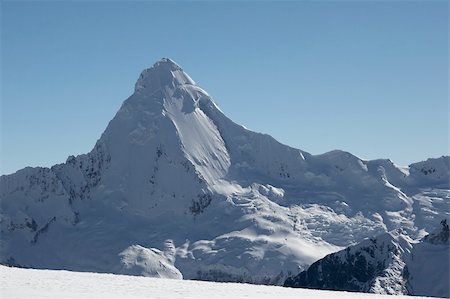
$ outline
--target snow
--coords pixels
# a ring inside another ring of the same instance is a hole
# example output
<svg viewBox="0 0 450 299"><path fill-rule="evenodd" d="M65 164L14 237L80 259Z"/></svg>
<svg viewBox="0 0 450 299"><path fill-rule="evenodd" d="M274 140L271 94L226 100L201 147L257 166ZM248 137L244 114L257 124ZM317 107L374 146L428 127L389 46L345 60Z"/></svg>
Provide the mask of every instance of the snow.
<svg viewBox="0 0 450 299"><path fill-rule="evenodd" d="M406 260L408 266L409 278L409 286L414 294L421 295L428 295L444 297L450 297L450 278L449 273L450 265L449 228L445 219L438 228L428 235L418 243L413 245L412 249Z"/></svg>
<svg viewBox="0 0 450 299"><path fill-rule="evenodd" d="M420 241L411 239L403 229L397 229L363 241L338 252L329 255L311 265L308 270L288 279L284 285L299 287L309 287L342 290L347 290L396 295L404 294L417 295L423 295L448 298L450 294L449 289L450 250L449 245L449 228L446 221L442 221L434 231Z"/></svg>
<svg viewBox="0 0 450 299"><path fill-rule="evenodd" d="M226 174L231 163L225 144L219 132L213 122L206 116L202 110L198 108L198 99L203 96L206 96L201 89L197 89L182 87L178 90L179 95L173 93L170 89L166 88L164 92L164 106L170 119L171 119L177 130L186 157L192 162L203 177L210 185L214 185L219 178L223 178ZM188 93L184 97L182 93Z"/></svg>
<svg viewBox="0 0 450 299"><path fill-rule="evenodd" d="M119 254L123 265L122 269L118 272L122 274L147 276L151 277L175 279L182 279L183 277L181 273L174 265L175 257L174 258L175 249L173 244L169 239L166 243L167 250L164 252L160 250L152 248L149 249L138 245L131 246Z"/></svg>
<svg viewBox="0 0 450 299"><path fill-rule="evenodd" d="M420 238L444 218L450 215L448 208L450 197L448 156L414 164L407 168L397 166L389 160L365 161L349 153L337 150L320 155L314 155L279 143L271 136L250 131L235 123L224 115L206 92L202 89L171 59L163 59L144 71L136 82L135 91L124 103L111 121L91 152L67 159L66 163L47 168L26 168L11 175L0 177L0 232L1 238L0 263L29 267L169 277L275 284L282 284L285 276L297 273L324 256L379 233L402 227L414 238ZM168 251L169 242L174 247Z"/></svg>
<svg viewBox="0 0 450 299"><path fill-rule="evenodd" d="M282 287L231 283L221 283L181 280L159 279L154 278L117 275L48 270L23 269L0 266L0 295L4 298L14 299L31 298L59 299L63 298L70 299L86 298L99 299L103 298L114 299L129 299L150 298L157 299L178 298L182 299L223 298L257 298L261 299L284 298L308 298L312 299L333 298L365 299L392 298L392 296L344 292L286 288ZM421 297L399 296L395 298L419 298Z"/></svg>
<svg viewBox="0 0 450 299"><path fill-rule="evenodd" d="M155 92L159 90L163 86L171 86L173 87L185 84L195 85L195 83L175 62L168 58L163 58L156 63L153 68L147 69L142 72L138 80L135 85L135 93L145 93L151 95ZM160 72L154 72L153 69L158 69Z"/></svg>
<svg viewBox="0 0 450 299"><path fill-rule="evenodd" d="M425 242L414 246L409 262L408 260L408 269L411 274L411 287L415 294L422 295L437 294L449 294L449 287L450 281L449 272L450 264L449 246L429 244Z"/></svg>

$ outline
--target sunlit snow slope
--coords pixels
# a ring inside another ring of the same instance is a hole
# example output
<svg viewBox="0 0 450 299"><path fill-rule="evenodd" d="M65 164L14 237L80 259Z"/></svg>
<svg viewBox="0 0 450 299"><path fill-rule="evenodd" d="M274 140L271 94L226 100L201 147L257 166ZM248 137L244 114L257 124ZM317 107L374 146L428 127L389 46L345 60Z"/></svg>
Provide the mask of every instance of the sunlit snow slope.
<svg viewBox="0 0 450 299"><path fill-rule="evenodd" d="M0 266L0 297L11 299L33 298L38 299L101 299L105 298L112 299L138 299L142 298L163 299L173 299L248 298L271 299L275 298L294 299L302 298L315 299L343 298L354 299L388 299L392 296L356 293L338 292L286 288L274 286L251 285L247 284L173 280L105 274L85 273L62 271L25 269L11 268ZM398 298L420 298L422 297L399 296Z"/></svg>
<svg viewBox="0 0 450 299"><path fill-rule="evenodd" d="M0 177L1 227L0 261L4 264L27 267L131 274L158 277L279 284L289 275L295 274L322 257L375 234L402 227L413 238L421 238L449 214L449 157L442 157L400 168L389 160L366 161L340 150L316 156L281 144L270 136L250 131L228 119L205 92L171 59L163 59L143 72L136 83L134 93L125 101L92 150L86 154L69 157L66 162L49 168L25 168L13 174Z"/></svg>

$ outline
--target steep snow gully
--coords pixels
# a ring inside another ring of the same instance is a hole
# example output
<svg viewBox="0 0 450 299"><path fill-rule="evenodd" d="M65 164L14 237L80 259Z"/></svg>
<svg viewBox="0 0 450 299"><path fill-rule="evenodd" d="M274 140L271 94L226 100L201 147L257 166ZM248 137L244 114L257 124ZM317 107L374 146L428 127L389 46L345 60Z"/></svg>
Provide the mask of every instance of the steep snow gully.
<svg viewBox="0 0 450 299"><path fill-rule="evenodd" d="M388 160L365 161L347 152L334 151L317 156L282 144L270 136L250 131L228 119L208 95L171 59L162 59L141 74L135 86L135 91L123 104L91 151L86 154L69 157L66 162L49 168L25 168L13 174L0 176L0 221L1 235L0 260L2 264L25 267L128 274L158 277L275 284L283 284L287 277L296 275L324 256L382 233L400 229L412 240L420 240L449 216L450 191L449 182L449 156L442 157L401 167ZM375 292L390 292L381 281L379 287L366 289ZM394 293L411 293L411 288L399 287Z"/></svg>

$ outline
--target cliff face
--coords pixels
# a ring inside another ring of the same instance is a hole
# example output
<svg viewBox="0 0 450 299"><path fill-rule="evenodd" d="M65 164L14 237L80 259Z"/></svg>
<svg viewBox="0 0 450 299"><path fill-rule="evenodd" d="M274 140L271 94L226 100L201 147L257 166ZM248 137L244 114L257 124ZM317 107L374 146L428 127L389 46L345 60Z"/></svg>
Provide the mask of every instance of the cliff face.
<svg viewBox="0 0 450 299"><path fill-rule="evenodd" d="M446 297L450 296L448 282L450 261L449 256L450 250L448 241L449 233L449 227L444 219L440 227L419 242L408 237L404 231L398 230L383 234L367 240L338 252L329 255L314 263L307 270L285 280L284 286L334 290L339 290L376 293L398 295L402 294Z"/></svg>

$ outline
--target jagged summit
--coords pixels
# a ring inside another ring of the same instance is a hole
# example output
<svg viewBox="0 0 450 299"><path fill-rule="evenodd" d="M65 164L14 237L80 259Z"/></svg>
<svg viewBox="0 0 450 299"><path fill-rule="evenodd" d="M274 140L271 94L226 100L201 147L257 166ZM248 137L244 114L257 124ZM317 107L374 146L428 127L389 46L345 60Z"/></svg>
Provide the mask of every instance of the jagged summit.
<svg viewBox="0 0 450 299"><path fill-rule="evenodd" d="M158 61L150 68L144 70L141 74L135 85L135 93L142 93L150 95L160 89L164 88L165 86L174 87L181 85L187 84L191 85L195 85L195 82L185 73L181 67L172 60L168 58L163 58Z"/></svg>
<svg viewBox="0 0 450 299"><path fill-rule="evenodd" d="M147 275L168 275L190 279L280 284L289 273L296 273L326 255L371 236L402 227L415 239L435 228L439 220L447 217L449 192L448 188L449 158L425 161L401 169L384 160L366 161L347 153L337 151L321 155L314 155L279 143L271 136L250 131L233 122L215 105L213 99L200 87L172 60L164 58L142 72L135 86L135 92L126 99L90 153L71 157L64 163L48 168L27 168L11 175L0 177L0 263L17 266ZM399 240L387 235L386 243Z"/></svg>
<svg viewBox="0 0 450 299"><path fill-rule="evenodd" d="M163 57L158 61L155 62L153 66L156 67L160 66L161 65L170 65L176 68L181 69L181 68L176 62L171 59L167 57Z"/></svg>

